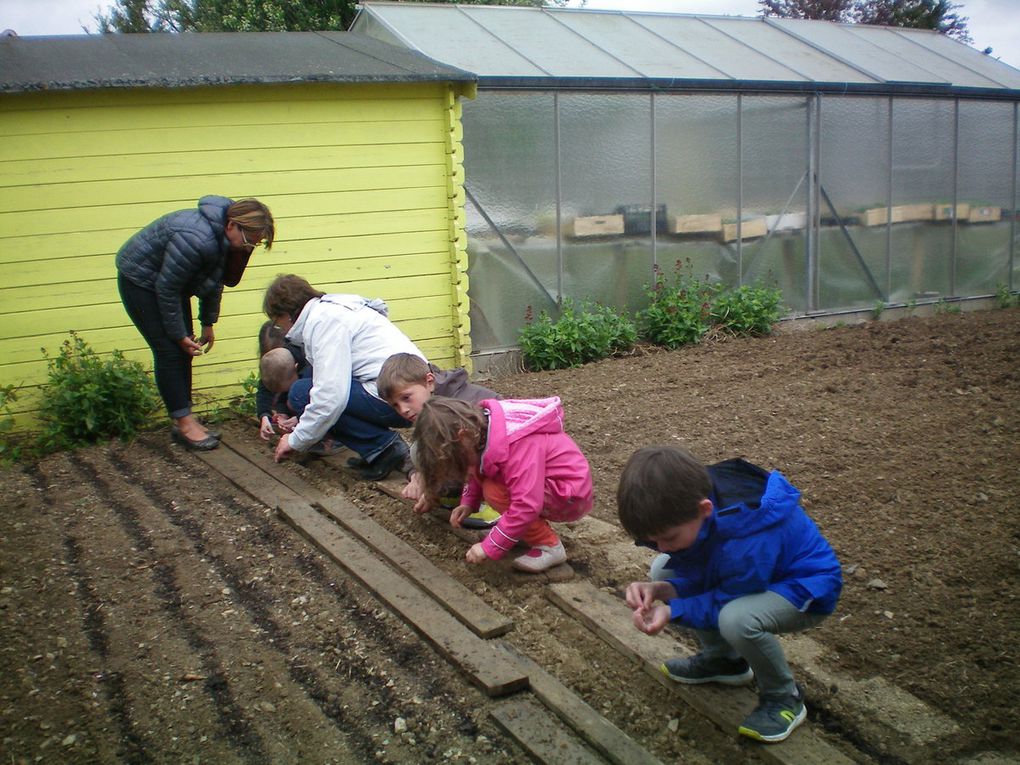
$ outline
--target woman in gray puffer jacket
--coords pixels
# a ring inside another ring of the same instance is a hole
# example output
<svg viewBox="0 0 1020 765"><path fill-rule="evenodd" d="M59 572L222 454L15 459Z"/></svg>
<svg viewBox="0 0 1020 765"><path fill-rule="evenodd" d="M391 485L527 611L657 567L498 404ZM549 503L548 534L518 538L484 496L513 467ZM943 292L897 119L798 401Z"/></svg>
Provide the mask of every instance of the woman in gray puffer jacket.
<svg viewBox="0 0 1020 765"><path fill-rule="evenodd" d="M218 447L219 435L211 433L191 414L192 359L214 347L213 326L218 319L223 286L237 286L254 248L263 242L268 251L276 233L270 209L256 199L233 200L220 196L202 196L196 208L166 214L132 236L117 253L118 289L128 314L153 352L155 382L173 423L172 439L189 449L206 450ZM202 329L199 339L194 338L191 297L198 296L198 316Z"/></svg>

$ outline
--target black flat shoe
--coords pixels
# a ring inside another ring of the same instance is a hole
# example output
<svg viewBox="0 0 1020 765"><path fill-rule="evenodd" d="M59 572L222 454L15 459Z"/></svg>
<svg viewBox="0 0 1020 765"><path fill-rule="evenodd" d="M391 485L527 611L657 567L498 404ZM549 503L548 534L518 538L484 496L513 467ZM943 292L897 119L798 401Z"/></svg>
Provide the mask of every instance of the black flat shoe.
<svg viewBox="0 0 1020 765"><path fill-rule="evenodd" d="M193 441L184 436L182 432L175 425L171 430L171 439L176 443L191 451L209 451L218 447L220 444L219 438L214 438L211 434L199 441Z"/></svg>
<svg viewBox="0 0 1020 765"><path fill-rule="evenodd" d="M403 440L399 438L388 447L376 458L357 471L358 478L369 481L382 481L394 470L404 470L409 461L409 450Z"/></svg>

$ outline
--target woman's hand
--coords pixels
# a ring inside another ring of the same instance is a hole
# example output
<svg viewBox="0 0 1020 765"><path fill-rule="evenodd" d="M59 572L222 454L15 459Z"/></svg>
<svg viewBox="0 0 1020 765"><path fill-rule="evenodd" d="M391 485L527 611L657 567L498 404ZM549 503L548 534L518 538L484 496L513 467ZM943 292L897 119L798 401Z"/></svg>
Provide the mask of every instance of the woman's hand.
<svg viewBox="0 0 1020 765"><path fill-rule="evenodd" d="M468 550L465 557L468 563L475 564L479 564L484 562L487 560L487 556L481 543L476 543Z"/></svg>
<svg viewBox="0 0 1020 765"><path fill-rule="evenodd" d="M262 440L269 441L275 433L270 416L267 415L263 415L260 420L260 424L259 433Z"/></svg>
<svg viewBox="0 0 1020 765"><path fill-rule="evenodd" d="M278 463L285 459L295 451L289 444L289 435L283 435L280 439L275 450L274 457L274 461Z"/></svg>
<svg viewBox="0 0 1020 765"><path fill-rule="evenodd" d="M190 337L184 337L179 340L178 343L184 353L190 356L197 356L202 354L203 352L202 346Z"/></svg>
<svg viewBox="0 0 1020 765"><path fill-rule="evenodd" d="M205 353L211 352L215 341L214 328L210 325L208 326L203 326L201 335L198 344L205 347Z"/></svg>

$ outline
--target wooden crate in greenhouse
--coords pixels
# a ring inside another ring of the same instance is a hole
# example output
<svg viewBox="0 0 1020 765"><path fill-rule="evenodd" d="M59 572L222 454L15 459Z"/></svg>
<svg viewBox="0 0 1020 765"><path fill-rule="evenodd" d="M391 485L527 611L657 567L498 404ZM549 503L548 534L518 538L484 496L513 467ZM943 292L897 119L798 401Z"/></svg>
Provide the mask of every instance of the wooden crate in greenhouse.
<svg viewBox="0 0 1020 765"><path fill-rule="evenodd" d="M669 219L668 226L669 233L678 234L717 233L722 230L722 220L720 214L690 214L675 216Z"/></svg>
<svg viewBox="0 0 1020 765"><path fill-rule="evenodd" d="M578 238L624 234L624 215L619 215L574 217L570 231L572 236Z"/></svg>
<svg viewBox="0 0 1020 765"><path fill-rule="evenodd" d="M744 219L740 223L740 230L738 235L738 226L737 222L723 224L722 241L735 241L739 237L742 239L747 239L761 237L767 235L767 226L765 217Z"/></svg>
<svg viewBox="0 0 1020 765"><path fill-rule="evenodd" d="M935 204L934 209L934 219L941 221L950 221L954 219L959 220L967 220L970 214L971 206L966 203L960 203L956 205L956 211L954 216L952 204Z"/></svg>
<svg viewBox="0 0 1020 765"><path fill-rule="evenodd" d="M1001 220L1002 211L1000 207L982 206L972 206L966 221L972 223L995 222Z"/></svg>
<svg viewBox="0 0 1020 765"><path fill-rule="evenodd" d="M864 211L863 220L864 225L870 226L885 225L889 220L890 213L892 223L899 223L921 221L929 221L934 219L934 205L927 203L923 204L898 205L890 208L882 207L869 209Z"/></svg>

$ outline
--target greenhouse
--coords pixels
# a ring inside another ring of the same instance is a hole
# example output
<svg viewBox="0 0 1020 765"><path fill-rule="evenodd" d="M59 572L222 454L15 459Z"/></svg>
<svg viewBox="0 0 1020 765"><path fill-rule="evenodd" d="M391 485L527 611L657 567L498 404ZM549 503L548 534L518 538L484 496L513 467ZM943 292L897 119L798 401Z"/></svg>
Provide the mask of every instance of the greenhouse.
<svg viewBox="0 0 1020 765"><path fill-rule="evenodd" d="M983 297L1020 286L1016 231L1019 70L935 32L811 21L563 9L371 3L365 5L352 28L478 75L478 97L462 106L472 337L476 356L512 348L527 313L555 312L563 299L596 300L630 312L644 306L655 269L679 269L731 285L762 283L779 286L791 317Z"/></svg>

